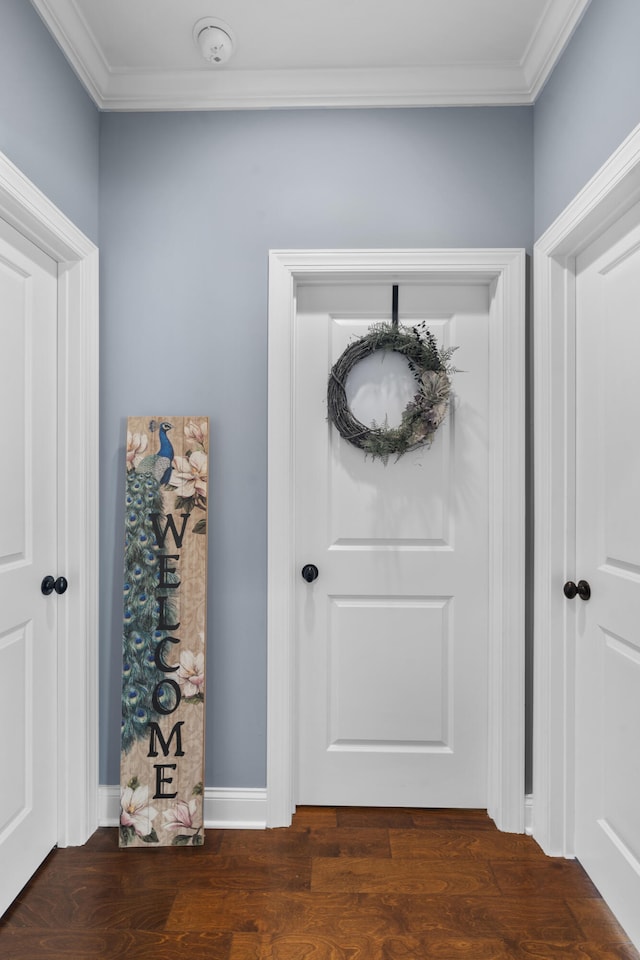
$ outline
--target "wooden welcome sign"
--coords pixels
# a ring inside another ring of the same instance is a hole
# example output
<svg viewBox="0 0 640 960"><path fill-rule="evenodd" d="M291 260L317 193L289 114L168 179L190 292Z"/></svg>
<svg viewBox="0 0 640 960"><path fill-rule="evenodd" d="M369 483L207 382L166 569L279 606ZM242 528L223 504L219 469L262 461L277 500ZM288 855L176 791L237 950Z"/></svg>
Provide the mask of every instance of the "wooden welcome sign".
<svg viewBox="0 0 640 960"><path fill-rule="evenodd" d="M166 845L201 845L204 841L203 823L205 656L207 545L208 418L138 417L128 419L126 474L120 846Z"/></svg>

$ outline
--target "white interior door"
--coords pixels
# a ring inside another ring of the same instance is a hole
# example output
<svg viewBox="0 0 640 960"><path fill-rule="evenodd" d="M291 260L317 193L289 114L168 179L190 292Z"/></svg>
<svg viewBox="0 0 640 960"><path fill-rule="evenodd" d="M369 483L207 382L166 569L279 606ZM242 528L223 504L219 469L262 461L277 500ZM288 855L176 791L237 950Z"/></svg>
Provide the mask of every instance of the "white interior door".
<svg viewBox="0 0 640 960"><path fill-rule="evenodd" d="M640 434L638 423L640 405L640 208L638 204L577 258L577 369L577 419L576 576L590 583L591 599L570 601L576 624L576 854L636 943L640 943L640 821L638 801L640 794Z"/></svg>
<svg viewBox="0 0 640 960"><path fill-rule="evenodd" d="M297 288L296 337L295 519L297 565L316 564L320 576L310 585L298 575L297 595L298 733L296 799L307 804L454 806L487 807L488 526L489 283L410 281L400 285L400 324L409 325L425 320L441 345L458 345L453 405L431 448L422 448L384 466L341 438L327 421L326 390L330 368L353 338L365 334L371 322L390 319L392 284L373 281L365 283L300 283ZM410 394L390 391L381 409L371 411L377 422L400 413ZM366 415L354 405L365 403L369 373L353 386L352 410L366 423ZM394 388L399 380L393 357L386 357L381 368Z"/></svg>
<svg viewBox="0 0 640 960"><path fill-rule="evenodd" d="M56 842L57 816L56 746L57 596L43 597L40 587L44 575L56 575L56 472L57 263L0 219L0 408L2 415L3 464L0 475L0 728L2 732L2 787L0 797L0 914L5 910Z"/></svg>

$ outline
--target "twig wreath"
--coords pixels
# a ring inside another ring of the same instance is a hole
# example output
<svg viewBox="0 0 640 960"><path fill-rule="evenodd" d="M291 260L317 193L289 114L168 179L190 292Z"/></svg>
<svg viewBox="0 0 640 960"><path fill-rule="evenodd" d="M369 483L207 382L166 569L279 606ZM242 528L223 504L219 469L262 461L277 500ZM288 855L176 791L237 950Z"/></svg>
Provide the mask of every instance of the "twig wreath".
<svg viewBox="0 0 640 960"><path fill-rule="evenodd" d="M328 417L343 438L364 451L374 459L379 458L386 464L390 456L395 455L398 460L404 453L422 446L429 446L446 414L450 396L451 376L456 371L449 361L456 348L438 348L435 338L424 323L411 327L401 327L394 323L383 322L372 325L368 333L349 345L332 368L328 384ZM405 357L417 383L416 394L403 410L401 424L396 427L381 426L373 422L369 428L361 423L349 409L345 387L350 372L360 361L379 350L397 352Z"/></svg>

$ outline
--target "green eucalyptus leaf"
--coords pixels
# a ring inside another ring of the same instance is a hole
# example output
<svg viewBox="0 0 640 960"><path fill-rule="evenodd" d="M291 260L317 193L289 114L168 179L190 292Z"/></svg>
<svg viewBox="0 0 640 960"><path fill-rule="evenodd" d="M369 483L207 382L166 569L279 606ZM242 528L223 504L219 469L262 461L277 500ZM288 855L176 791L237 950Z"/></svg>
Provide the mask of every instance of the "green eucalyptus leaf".
<svg viewBox="0 0 640 960"><path fill-rule="evenodd" d="M134 828L129 826L120 826L120 838L122 846L127 846L131 844L134 840L136 835Z"/></svg>

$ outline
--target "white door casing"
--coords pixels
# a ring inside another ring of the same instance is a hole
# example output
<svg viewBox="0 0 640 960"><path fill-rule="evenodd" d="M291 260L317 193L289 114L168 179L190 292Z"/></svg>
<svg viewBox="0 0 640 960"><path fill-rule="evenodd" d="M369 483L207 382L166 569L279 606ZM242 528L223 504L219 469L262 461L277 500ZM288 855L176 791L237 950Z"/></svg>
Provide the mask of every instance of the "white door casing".
<svg viewBox="0 0 640 960"><path fill-rule="evenodd" d="M0 216L58 264L57 378L58 382L57 410L51 412L57 426L57 463L50 468L57 471L57 506L58 536L56 569L67 577L70 587L58 605L57 704L56 715L49 720L57 729L57 782L50 788L57 791L56 843L61 846L83 844L97 827L98 699L97 671L98 657L98 250L4 155L0 153Z"/></svg>
<svg viewBox="0 0 640 960"><path fill-rule="evenodd" d="M275 251L270 254L269 320L269 407L268 690L267 825L289 825L295 802L294 781L296 735L295 672L296 668L295 597L300 574L294 553L295 517L291 509L295 488L294 449L295 321L297 284L304 282L364 282L377 278L396 283L411 280L486 283L490 291L489 324L489 428L492 440L489 458L491 501L489 509L489 596L487 808L501 829L521 832L524 824L524 252L520 250L363 250L357 251Z"/></svg>
<svg viewBox="0 0 640 960"><path fill-rule="evenodd" d="M420 448L384 465L344 440L327 421L327 385L330 368L349 344L376 323L390 319L392 285L379 276L366 283L298 283L296 310L296 361L295 444L297 569L312 560L321 572L313 584L297 577L297 720L296 801L301 804L486 808L487 755L488 483L488 375L489 283L405 282L399 286L399 323L405 327L424 322L443 348L457 345L454 362L463 371L454 376L451 407L430 448ZM397 353L375 356L357 366L346 383L347 392L356 391L350 406L364 424L391 415L399 423L402 409L415 392L415 379ZM373 367L360 387L365 363ZM381 383L376 404L371 385ZM405 394L395 398L391 385Z"/></svg>
<svg viewBox="0 0 640 960"><path fill-rule="evenodd" d="M547 854L573 857L576 853L576 804L581 801L576 792L576 642L581 642L576 629L583 614L566 601L562 588L566 580L585 577L576 567L576 322L576 262L582 253L640 200L640 129L639 125L539 240L534 252L535 316L534 329L535 497L534 642L534 778L533 834ZM607 901L615 913L618 906L607 895ZM603 456L605 451L593 450L593 457Z"/></svg>

